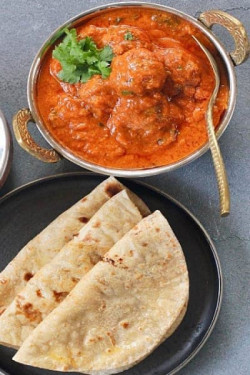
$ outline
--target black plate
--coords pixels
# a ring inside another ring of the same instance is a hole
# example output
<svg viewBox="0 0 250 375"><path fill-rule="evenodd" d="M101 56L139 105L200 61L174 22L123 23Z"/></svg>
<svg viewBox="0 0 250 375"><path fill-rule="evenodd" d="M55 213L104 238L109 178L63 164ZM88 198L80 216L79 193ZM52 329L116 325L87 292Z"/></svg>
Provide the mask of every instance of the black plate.
<svg viewBox="0 0 250 375"><path fill-rule="evenodd" d="M141 182L119 179L143 199L152 211L159 209L167 218L182 246L187 262L190 279L190 298L188 308L184 320L172 336L168 339L148 357L144 361L122 374L131 375L160 375L173 374L185 365L198 351L211 333L219 312L222 294L222 278L220 265L216 251L209 237L198 221L182 206L172 198L160 191ZM90 191L106 177L87 173L71 173L45 178L24 186L6 195L0 202L0 230L1 248L0 267L3 268L17 253L25 244L48 224L60 213ZM0 371L9 375L38 375L61 374L63 373L45 370L41 370L19 364L11 360L14 350L0 346Z"/></svg>

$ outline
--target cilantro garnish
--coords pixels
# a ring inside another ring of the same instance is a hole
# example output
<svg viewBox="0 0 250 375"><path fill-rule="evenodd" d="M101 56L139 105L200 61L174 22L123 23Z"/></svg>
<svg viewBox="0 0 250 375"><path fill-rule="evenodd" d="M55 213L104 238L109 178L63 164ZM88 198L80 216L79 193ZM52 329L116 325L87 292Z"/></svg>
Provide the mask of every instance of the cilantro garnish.
<svg viewBox="0 0 250 375"><path fill-rule="evenodd" d="M129 31L126 31L125 35L124 33L124 39L127 40L133 40L134 39L134 35Z"/></svg>
<svg viewBox="0 0 250 375"><path fill-rule="evenodd" d="M70 29L72 30L65 29L66 36L60 44L56 46L53 52L53 57L59 61L63 69L57 74L60 80L71 83L84 82L88 81L93 75L100 75L104 78L107 78L111 73L110 63L113 57L113 52L111 46L106 46L102 49L98 49L95 43L90 36L80 40L77 39L77 34L76 29Z"/></svg>

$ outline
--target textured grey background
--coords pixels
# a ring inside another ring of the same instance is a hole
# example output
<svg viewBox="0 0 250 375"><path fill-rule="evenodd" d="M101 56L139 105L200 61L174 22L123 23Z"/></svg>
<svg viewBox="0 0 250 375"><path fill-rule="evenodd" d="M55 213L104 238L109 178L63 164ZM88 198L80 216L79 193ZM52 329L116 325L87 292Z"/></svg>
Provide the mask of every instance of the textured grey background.
<svg viewBox="0 0 250 375"><path fill-rule="evenodd" d="M193 212L209 232L217 247L224 275L224 299L219 320L211 337L199 354L180 374L185 375L236 375L250 375L249 351L250 347L249 303L250 299L249 276L249 231L250 175L249 171L250 161L249 142L250 138L249 107L249 86L250 66L249 61L236 68L238 81L238 96L236 109L228 129L220 141L222 151L228 172L232 201L232 209L230 217L221 219L218 214L218 199L215 178L209 152L190 165L171 173L144 180L172 195ZM10 125L14 113L22 107L27 106L26 91L26 81L30 65L37 50L52 31L69 18L89 8L110 2L103 0L0 0L0 107L4 112ZM81 169L65 160L54 165L44 164L25 153L14 141L14 159L8 180L0 193L1 195L20 185L41 177L69 171L77 171ZM160 3L175 7L194 16L207 9L221 9L227 11L242 21L250 32L250 0L219 0L215 1L199 0L182 1L174 0L157 1ZM219 27L214 29L229 49L232 43L227 33ZM45 144L36 132L35 137L40 143Z"/></svg>

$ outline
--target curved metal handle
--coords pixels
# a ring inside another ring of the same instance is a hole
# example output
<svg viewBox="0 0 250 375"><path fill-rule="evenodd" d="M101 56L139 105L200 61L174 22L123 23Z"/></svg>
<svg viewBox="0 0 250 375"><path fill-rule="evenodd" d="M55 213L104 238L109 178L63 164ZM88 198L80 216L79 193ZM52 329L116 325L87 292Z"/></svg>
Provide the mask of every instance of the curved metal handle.
<svg viewBox="0 0 250 375"><path fill-rule="evenodd" d="M212 94L208 103L205 117L209 143L211 152L216 175L218 185L220 201L220 212L221 216L227 216L230 212L230 195L228 181L225 167L220 149L218 143L215 132L213 121L213 109L218 93L220 85L220 78L218 68L216 62L213 57L209 51L194 35L193 38L203 51L207 57L213 70L214 75L215 79L215 86Z"/></svg>
<svg viewBox="0 0 250 375"><path fill-rule="evenodd" d="M13 118L13 126L14 132L16 139L20 146L30 154L34 156L38 159L45 162L50 163L58 162L61 158L59 154L55 150L51 149L46 149L38 145L31 136L28 130L27 125L29 121L34 122L31 112L27 107L18 111L17 114Z"/></svg>
<svg viewBox="0 0 250 375"><path fill-rule="evenodd" d="M244 62L247 58L249 54L249 42L246 30L242 23L239 20L227 13L219 10L209 10L211 11L206 11L200 14L199 19L203 24L209 28L214 24L219 24L227 29L233 38L235 42L235 49L230 55L235 65L238 65Z"/></svg>
<svg viewBox="0 0 250 375"><path fill-rule="evenodd" d="M220 204L220 215L224 217L225 216L229 215L230 211L230 197L229 186L225 167L221 153L216 136L214 130L213 126L212 111L207 111L206 117L207 121L208 136L209 140L210 148L214 165L218 186L219 190Z"/></svg>

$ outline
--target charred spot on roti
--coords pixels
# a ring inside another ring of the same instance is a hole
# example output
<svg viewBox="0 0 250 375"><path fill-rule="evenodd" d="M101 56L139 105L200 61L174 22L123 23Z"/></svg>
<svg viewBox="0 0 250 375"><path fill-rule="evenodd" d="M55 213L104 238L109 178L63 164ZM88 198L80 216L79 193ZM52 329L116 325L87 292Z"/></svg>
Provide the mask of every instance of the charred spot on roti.
<svg viewBox="0 0 250 375"><path fill-rule="evenodd" d="M84 217L79 217L78 220L83 223L87 223L89 220L89 218L82 216Z"/></svg>
<svg viewBox="0 0 250 375"><path fill-rule="evenodd" d="M142 244L143 247L147 247L148 245L148 243L144 242Z"/></svg>
<svg viewBox="0 0 250 375"><path fill-rule="evenodd" d="M71 280L75 283L79 282L80 279L76 277L71 277Z"/></svg>
<svg viewBox="0 0 250 375"><path fill-rule="evenodd" d="M0 307L0 316L3 314L6 309L6 307Z"/></svg>
<svg viewBox="0 0 250 375"><path fill-rule="evenodd" d="M74 232L73 237L77 237L79 233L75 233Z"/></svg>
<svg viewBox="0 0 250 375"><path fill-rule="evenodd" d="M160 232L160 228L156 228L155 230L156 232Z"/></svg>
<svg viewBox="0 0 250 375"><path fill-rule="evenodd" d="M44 297L40 289L37 289L36 291L36 295L41 298L45 298Z"/></svg>
<svg viewBox="0 0 250 375"><path fill-rule="evenodd" d="M132 257L134 253L134 251L133 250L129 250L129 256Z"/></svg>
<svg viewBox="0 0 250 375"><path fill-rule="evenodd" d="M103 257L102 259L103 261L108 263L114 266L115 266L115 260L114 260L111 258L107 257Z"/></svg>
<svg viewBox="0 0 250 375"><path fill-rule="evenodd" d="M0 278L0 284L5 285L8 281L8 280L4 278Z"/></svg>
<svg viewBox="0 0 250 375"><path fill-rule="evenodd" d="M81 202L86 202L87 201L87 197L83 197L85 198L82 198Z"/></svg>
<svg viewBox="0 0 250 375"><path fill-rule="evenodd" d="M65 298L68 294L68 292L58 292L54 290L53 289L53 294L56 301L57 302L61 302L64 298L65 300Z"/></svg>
<svg viewBox="0 0 250 375"><path fill-rule="evenodd" d="M127 329L129 327L129 323L127 322L122 322L121 325L124 329Z"/></svg>
<svg viewBox="0 0 250 375"><path fill-rule="evenodd" d="M115 183L109 183L106 187L105 192L106 190L107 195L110 197L112 197L117 194L122 190L122 187L119 185Z"/></svg>
<svg viewBox="0 0 250 375"><path fill-rule="evenodd" d="M34 309L33 305L31 303L27 302L25 302L25 300L23 296L18 295L16 301L17 314L21 314L25 316L26 318L32 322L40 323L42 320L42 316L41 312L37 309Z"/></svg>
<svg viewBox="0 0 250 375"><path fill-rule="evenodd" d="M123 263L123 258L119 257L121 258L115 260L111 258L104 256L102 259L103 262L106 262L110 264L115 267L117 267L121 269L128 269L129 267L125 265L121 264Z"/></svg>
<svg viewBox="0 0 250 375"><path fill-rule="evenodd" d="M24 279L25 281L29 281L34 275L30 272L26 272L24 275Z"/></svg>

